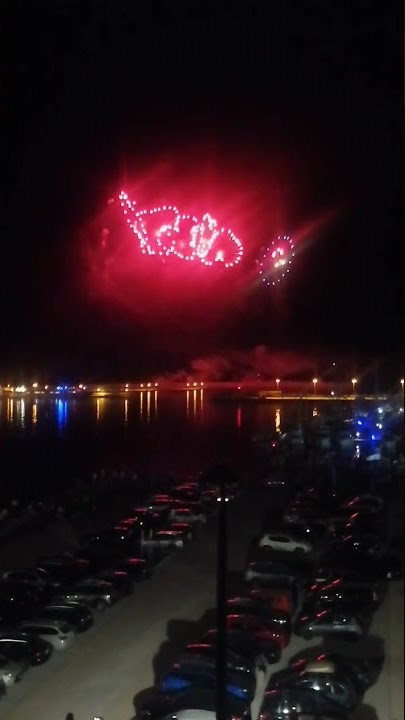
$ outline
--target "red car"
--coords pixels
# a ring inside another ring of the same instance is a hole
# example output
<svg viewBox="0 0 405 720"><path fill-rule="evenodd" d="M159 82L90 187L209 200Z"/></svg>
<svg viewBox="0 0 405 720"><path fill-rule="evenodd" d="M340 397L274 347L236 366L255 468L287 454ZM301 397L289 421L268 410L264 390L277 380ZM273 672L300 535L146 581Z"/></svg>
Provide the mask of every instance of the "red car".
<svg viewBox="0 0 405 720"><path fill-rule="evenodd" d="M272 622L254 615L240 614L229 614L226 619L226 626L228 630L234 630L246 632L252 635L259 644L261 648L265 651L267 645L273 646L277 646L280 650L287 645L290 639L289 634L279 627L276 627Z"/></svg>
<svg viewBox="0 0 405 720"><path fill-rule="evenodd" d="M258 600L266 604L268 604L269 610L281 611L286 613L291 617L295 611L295 605L293 595L288 589L276 588L258 588L250 591L250 595L253 599Z"/></svg>

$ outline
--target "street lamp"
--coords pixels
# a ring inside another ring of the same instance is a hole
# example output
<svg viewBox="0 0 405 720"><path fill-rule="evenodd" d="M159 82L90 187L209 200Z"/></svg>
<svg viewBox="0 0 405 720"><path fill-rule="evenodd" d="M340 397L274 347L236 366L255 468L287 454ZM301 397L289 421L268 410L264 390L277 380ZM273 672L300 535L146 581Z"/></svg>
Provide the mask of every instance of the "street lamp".
<svg viewBox="0 0 405 720"><path fill-rule="evenodd" d="M402 390L404 387L404 381L403 377L400 381L401 382Z"/></svg>
<svg viewBox="0 0 405 720"><path fill-rule="evenodd" d="M316 391L316 384L318 383L318 379L317 378L313 378L312 383L313 381L314 389L314 395Z"/></svg>
<svg viewBox="0 0 405 720"><path fill-rule="evenodd" d="M353 387L353 395L355 395L355 385L357 384L358 380L356 378L352 378L351 382Z"/></svg>
<svg viewBox="0 0 405 720"><path fill-rule="evenodd" d="M276 379L277 391L279 391L280 378L279 380L278 378Z"/></svg>

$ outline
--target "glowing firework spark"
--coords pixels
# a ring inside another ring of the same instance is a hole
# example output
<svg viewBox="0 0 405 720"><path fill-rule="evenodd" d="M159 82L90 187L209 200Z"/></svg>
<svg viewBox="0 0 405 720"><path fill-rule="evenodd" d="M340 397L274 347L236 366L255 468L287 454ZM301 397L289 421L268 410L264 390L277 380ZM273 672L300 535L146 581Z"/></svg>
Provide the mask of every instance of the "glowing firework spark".
<svg viewBox="0 0 405 720"><path fill-rule="evenodd" d="M210 267L215 263L221 263L228 269L240 262L243 254L243 247L241 242L230 229L220 228L217 222L209 213L205 213L201 220L191 214L182 214L175 205L165 205L148 209L137 210L135 202L131 201L126 192L122 191L119 196L120 205L126 217L126 221L138 239L142 253L164 257L173 256L185 261L196 261Z"/></svg>
<svg viewBox="0 0 405 720"><path fill-rule="evenodd" d="M293 240L288 236L278 236L266 250L257 262L259 266L259 272L260 280L268 285L274 285L280 282L290 270L289 266L292 262L292 258L295 256Z"/></svg>

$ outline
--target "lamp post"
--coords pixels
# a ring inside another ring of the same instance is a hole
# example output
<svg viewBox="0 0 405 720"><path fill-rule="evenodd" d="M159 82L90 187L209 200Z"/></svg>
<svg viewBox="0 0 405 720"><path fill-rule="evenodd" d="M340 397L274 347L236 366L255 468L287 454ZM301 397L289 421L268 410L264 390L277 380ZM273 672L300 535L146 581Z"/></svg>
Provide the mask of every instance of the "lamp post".
<svg viewBox="0 0 405 720"><path fill-rule="evenodd" d="M403 378L399 381L401 382L402 390L404 389L404 380Z"/></svg>
<svg viewBox="0 0 405 720"><path fill-rule="evenodd" d="M316 386L318 382L318 379L317 378L313 378L312 383L313 381L314 389L314 396L316 393Z"/></svg>
<svg viewBox="0 0 405 720"><path fill-rule="evenodd" d="M358 380L356 378L352 378L351 382L353 387L353 397L355 394L355 385L357 384Z"/></svg>
<svg viewBox="0 0 405 720"><path fill-rule="evenodd" d="M220 497L217 498L218 506L217 562L217 642L216 665L216 720L225 720L226 714L226 583L227 561L227 503L229 499L226 495L226 484L224 475L224 471L221 472L219 485L220 491Z"/></svg>
<svg viewBox="0 0 405 720"><path fill-rule="evenodd" d="M276 382L277 389L277 393L279 390L280 380L278 377L275 382Z"/></svg>

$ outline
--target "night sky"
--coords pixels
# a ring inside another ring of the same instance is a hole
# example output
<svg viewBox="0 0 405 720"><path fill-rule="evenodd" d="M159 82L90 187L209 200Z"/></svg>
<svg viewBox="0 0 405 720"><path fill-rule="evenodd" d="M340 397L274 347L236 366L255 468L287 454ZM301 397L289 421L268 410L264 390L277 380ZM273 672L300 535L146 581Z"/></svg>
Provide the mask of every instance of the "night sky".
<svg viewBox="0 0 405 720"><path fill-rule="evenodd" d="M402 347L403 191L403 87L402 10L399 3L309 1L252 2L239 5L233 2L134 2L118 0L6 0L2 3L1 236L1 369L4 374L29 374L49 378L107 375L112 378L181 367L191 358L233 347L243 349L263 344L288 349L329 348L346 354L399 355ZM145 173L165 162L174 176L205 178L205 191L212 194L220 185L250 198L255 238L244 236L245 245L257 243L280 217L290 230L314 223L313 241L302 252L282 290L251 292L215 312L215 297L206 302L211 321L204 323L204 299L172 310L170 318L153 314L134 312L90 291L81 245L87 229L123 181Z"/></svg>

